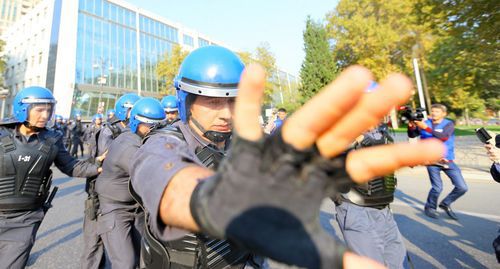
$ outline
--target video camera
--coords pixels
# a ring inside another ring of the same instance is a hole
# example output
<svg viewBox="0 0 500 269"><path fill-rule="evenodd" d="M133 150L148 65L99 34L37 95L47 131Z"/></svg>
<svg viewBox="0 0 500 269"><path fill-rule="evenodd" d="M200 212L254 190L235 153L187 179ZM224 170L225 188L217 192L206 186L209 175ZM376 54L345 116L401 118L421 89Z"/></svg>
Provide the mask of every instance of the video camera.
<svg viewBox="0 0 500 269"><path fill-rule="evenodd" d="M404 122L413 121L420 121L424 120L425 116L425 109L421 108L419 108L413 109L412 107L408 106L403 106L398 110L402 111L401 116L401 117Z"/></svg>

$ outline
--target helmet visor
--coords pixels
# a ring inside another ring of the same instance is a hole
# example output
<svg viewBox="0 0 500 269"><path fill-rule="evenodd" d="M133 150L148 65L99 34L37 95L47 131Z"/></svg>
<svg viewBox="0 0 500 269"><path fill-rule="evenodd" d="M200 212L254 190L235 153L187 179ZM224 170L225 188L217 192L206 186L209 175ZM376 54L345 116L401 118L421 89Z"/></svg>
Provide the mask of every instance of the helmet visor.
<svg viewBox="0 0 500 269"><path fill-rule="evenodd" d="M55 102L53 103L30 103L28 111L29 111L27 121L32 125L40 128L49 127L49 128L54 126L55 119L54 114L54 110Z"/></svg>

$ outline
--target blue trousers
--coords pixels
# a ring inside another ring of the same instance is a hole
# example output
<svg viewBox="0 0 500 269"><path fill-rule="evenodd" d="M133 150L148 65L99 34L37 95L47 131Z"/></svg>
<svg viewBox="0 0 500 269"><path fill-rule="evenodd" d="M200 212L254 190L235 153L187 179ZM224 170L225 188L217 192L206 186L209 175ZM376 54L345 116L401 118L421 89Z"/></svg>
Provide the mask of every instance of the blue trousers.
<svg viewBox="0 0 500 269"><path fill-rule="evenodd" d="M450 206L456 200L467 192L468 188L462 175L460 168L454 163L450 162L447 167L444 167L436 165L431 165L427 166L427 170L430 178L431 184L431 189L428 194L427 201L425 207L428 208L436 209L439 196L441 194L443 187L442 178L441 180L440 172L443 171L451 180L454 186L454 188L441 203L446 206Z"/></svg>
<svg viewBox="0 0 500 269"><path fill-rule="evenodd" d="M407 268L406 263L406 250L402 236L394 219L391 210L387 207L383 209L378 209L366 207L362 207L348 202L344 202L336 207L337 216L337 220L345 241L348 247L358 254L369 257L383 264L391 269L396 269Z"/></svg>

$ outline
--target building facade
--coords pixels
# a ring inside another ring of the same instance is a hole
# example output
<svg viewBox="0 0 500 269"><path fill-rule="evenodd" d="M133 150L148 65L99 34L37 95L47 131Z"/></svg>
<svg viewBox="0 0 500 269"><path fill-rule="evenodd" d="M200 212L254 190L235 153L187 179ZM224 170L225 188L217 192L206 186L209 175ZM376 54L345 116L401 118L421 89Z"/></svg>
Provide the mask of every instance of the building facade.
<svg viewBox="0 0 500 269"><path fill-rule="evenodd" d="M40 0L0 0L0 35L17 20L28 13L36 4L40 2Z"/></svg>
<svg viewBox="0 0 500 269"><path fill-rule="evenodd" d="M180 44L186 50L208 45L225 45L186 27L123 1L117 0L44 0L25 16L6 31L2 38L6 41L5 53L8 57L7 71L5 75L6 85L11 93L10 98L22 88L33 85L44 86L52 90L58 102L56 112L66 117L77 112L81 113L84 118L88 118L97 112L101 113L113 107L118 97L127 92L135 92L142 96L150 96L160 98L162 90L166 88L165 82L156 75L157 64L175 44ZM6 106L7 115L11 110L11 105Z"/></svg>

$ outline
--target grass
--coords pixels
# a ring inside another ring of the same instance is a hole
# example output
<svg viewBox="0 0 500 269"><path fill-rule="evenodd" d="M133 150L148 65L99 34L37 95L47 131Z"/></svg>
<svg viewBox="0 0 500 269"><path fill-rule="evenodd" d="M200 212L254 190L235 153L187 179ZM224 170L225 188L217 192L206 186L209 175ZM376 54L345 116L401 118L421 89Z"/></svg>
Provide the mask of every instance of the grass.
<svg viewBox="0 0 500 269"><path fill-rule="evenodd" d="M481 127L483 127L489 131L499 134L500 134L500 126L486 126L475 125L471 126L455 126L455 134L456 136L460 136L475 135L475 129ZM395 129L393 130L397 133L404 133L408 132L406 127L402 127L402 128Z"/></svg>

